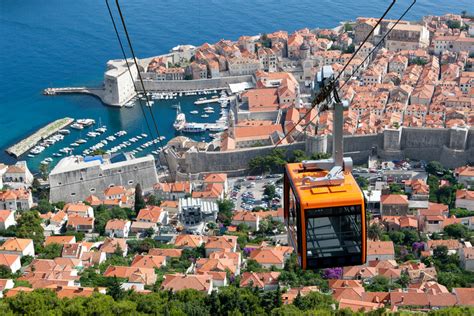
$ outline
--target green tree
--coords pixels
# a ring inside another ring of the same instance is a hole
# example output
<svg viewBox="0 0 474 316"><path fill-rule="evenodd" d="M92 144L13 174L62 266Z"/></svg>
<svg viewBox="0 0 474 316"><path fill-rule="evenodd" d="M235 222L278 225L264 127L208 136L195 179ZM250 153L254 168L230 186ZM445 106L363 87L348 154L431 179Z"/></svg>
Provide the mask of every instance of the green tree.
<svg viewBox="0 0 474 316"><path fill-rule="evenodd" d="M381 237L383 233L382 229L380 226L380 225L374 223L370 225L367 232L368 236L368 238L375 241L376 240L380 240Z"/></svg>
<svg viewBox="0 0 474 316"><path fill-rule="evenodd" d="M43 220L39 216L39 212L31 210L23 212L17 220L17 224L14 228L15 236L19 238L23 238L32 239L34 243L35 247L39 247L43 244L44 240L44 232L43 228L41 224Z"/></svg>
<svg viewBox="0 0 474 316"><path fill-rule="evenodd" d="M396 244L400 245L404 243L405 238L405 234L403 232L399 231L392 231L388 233L388 235L391 241L392 241Z"/></svg>
<svg viewBox="0 0 474 316"><path fill-rule="evenodd" d="M62 251L63 246L61 244L53 243L44 247L44 248L39 254L39 258L42 259L53 259L59 257L61 257Z"/></svg>
<svg viewBox="0 0 474 316"><path fill-rule="evenodd" d="M147 200L146 204L149 205L156 206L160 206L162 202L161 200L157 199L155 195L151 194L147 196Z"/></svg>
<svg viewBox="0 0 474 316"><path fill-rule="evenodd" d="M41 214L45 214L49 212L54 212L55 209L53 205L49 203L49 201L45 199L40 199L42 200L39 200L38 204L34 209L38 210Z"/></svg>
<svg viewBox="0 0 474 316"><path fill-rule="evenodd" d="M311 310L318 309L331 310L331 308L335 303L331 295L328 295L317 292L311 292L304 296L299 300L298 305L294 305L301 310Z"/></svg>
<svg viewBox="0 0 474 316"><path fill-rule="evenodd" d="M367 178L361 176L357 176L359 177L356 177L356 181L359 186L362 190L367 190L369 186L369 182Z"/></svg>
<svg viewBox="0 0 474 316"><path fill-rule="evenodd" d="M395 183L391 183L389 186L391 194L404 194L404 190L400 184Z"/></svg>
<svg viewBox="0 0 474 316"><path fill-rule="evenodd" d="M268 200L273 200L274 196L275 198L276 190L275 185L271 184L266 184L264 188L264 190L263 194L267 196L268 198Z"/></svg>
<svg viewBox="0 0 474 316"><path fill-rule="evenodd" d="M453 224L445 227L444 228L444 232L449 236L457 239L464 238L469 238L470 236L470 232L468 228L462 224Z"/></svg>
<svg viewBox="0 0 474 316"><path fill-rule="evenodd" d="M344 32L349 32L353 30L353 28L351 24L347 22L345 23L344 24Z"/></svg>
<svg viewBox="0 0 474 316"><path fill-rule="evenodd" d="M113 276L111 284L107 287L107 294L109 295L116 300L118 300L122 299L125 295L125 293L121 286L121 284L117 278Z"/></svg>
<svg viewBox="0 0 474 316"><path fill-rule="evenodd" d="M366 291L371 292L387 292L391 290L394 286L387 277L379 275L372 278L372 279L370 284L366 286Z"/></svg>
<svg viewBox="0 0 474 316"><path fill-rule="evenodd" d="M218 200L217 202L219 210L218 217L218 221L222 223L226 226L230 226L233 216L232 210L233 211L235 207L235 206L233 202L231 200L227 199L222 199L224 200Z"/></svg>
<svg viewBox="0 0 474 316"><path fill-rule="evenodd" d="M425 169L427 173L437 176L439 176L444 174L445 170L441 163L437 161L432 161L428 163Z"/></svg>
<svg viewBox="0 0 474 316"><path fill-rule="evenodd" d="M134 206L135 212L139 212L142 209L146 207L145 201L143 195L142 189L140 183L137 183L136 187L135 188L135 204Z"/></svg>
<svg viewBox="0 0 474 316"><path fill-rule="evenodd" d="M248 258L247 263L245 270L247 272L260 272L264 271L263 267L255 260L253 259L249 259Z"/></svg>
<svg viewBox="0 0 474 316"><path fill-rule="evenodd" d="M12 272L10 268L8 266L4 265L0 265L0 279L8 279L12 277Z"/></svg>
<svg viewBox="0 0 474 316"><path fill-rule="evenodd" d="M46 181L48 177L49 172L49 168L47 164L40 164L39 168L40 174L43 180Z"/></svg>

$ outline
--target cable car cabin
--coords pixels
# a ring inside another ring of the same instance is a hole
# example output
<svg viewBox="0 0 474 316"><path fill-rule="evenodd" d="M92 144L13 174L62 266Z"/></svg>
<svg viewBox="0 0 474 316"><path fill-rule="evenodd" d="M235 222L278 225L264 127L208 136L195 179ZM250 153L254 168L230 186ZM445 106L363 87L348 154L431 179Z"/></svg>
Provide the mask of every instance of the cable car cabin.
<svg viewBox="0 0 474 316"><path fill-rule="evenodd" d="M302 180L308 177L326 178L330 171L304 168L302 163L293 163L286 166L284 189L284 216L288 231L289 244L294 247L299 257L301 268L311 270L332 267L338 267L364 264L366 260L366 222L364 197L354 178L350 172L341 172L339 184L333 185L333 183L316 186L309 184Z"/></svg>

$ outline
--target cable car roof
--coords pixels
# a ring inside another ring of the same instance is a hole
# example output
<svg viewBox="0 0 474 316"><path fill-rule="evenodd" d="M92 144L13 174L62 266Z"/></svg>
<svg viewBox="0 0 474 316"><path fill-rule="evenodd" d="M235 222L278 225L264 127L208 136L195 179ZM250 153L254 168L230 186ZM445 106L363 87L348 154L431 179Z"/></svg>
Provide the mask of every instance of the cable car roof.
<svg viewBox="0 0 474 316"><path fill-rule="evenodd" d="M302 182L303 178L308 176L315 177L323 177L329 172L324 170L303 172L303 165L300 163L294 163L292 164L287 164L287 173L292 184L296 191L296 193L300 200L301 205L305 208L316 208L344 206L361 204L364 198L360 189L351 173L344 172L344 181L342 185L326 186L319 186L303 185Z"/></svg>

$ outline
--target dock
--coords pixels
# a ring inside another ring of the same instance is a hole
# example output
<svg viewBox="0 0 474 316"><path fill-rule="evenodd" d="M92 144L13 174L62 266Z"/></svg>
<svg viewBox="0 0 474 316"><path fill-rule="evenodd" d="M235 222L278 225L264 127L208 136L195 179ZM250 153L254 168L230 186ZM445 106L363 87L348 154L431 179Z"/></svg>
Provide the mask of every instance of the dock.
<svg viewBox="0 0 474 316"><path fill-rule="evenodd" d="M5 151L16 158L19 157L35 146L38 143L56 133L60 130L66 127L71 124L75 119L67 117L65 118L59 119L45 126L26 138L14 145L10 147Z"/></svg>
<svg viewBox="0 0 474 316"><path fill-rule="evenodd" d="M102 101L104 100L105 90L103 87L64 87L62 88L47 88L43 90L43 95L52 96L64 94L86 94L94 96L98 98Z"/></svg>

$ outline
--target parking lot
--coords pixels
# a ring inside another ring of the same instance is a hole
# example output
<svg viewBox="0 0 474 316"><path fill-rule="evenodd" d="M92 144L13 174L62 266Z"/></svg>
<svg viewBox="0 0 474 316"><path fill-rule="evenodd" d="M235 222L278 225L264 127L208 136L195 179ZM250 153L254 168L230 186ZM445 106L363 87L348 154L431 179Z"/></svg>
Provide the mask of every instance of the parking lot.
<svg viewBox="0 0 474 316"><path fill-rule="evenodd" d="M276 185L277 181L282 179L282 174L277 175L272 175L266 176L233 178L229 179L229 186L230 190L229 197L234 203L237 210L252 210L255 208L260 207L266 209L270 208L275 209L281 206L281 198L283 194L283 185L281 181ZM267 184L271 184L275 185L275 197L272 201L268 201L268 198L264 194L264 189Z"/></svg>

